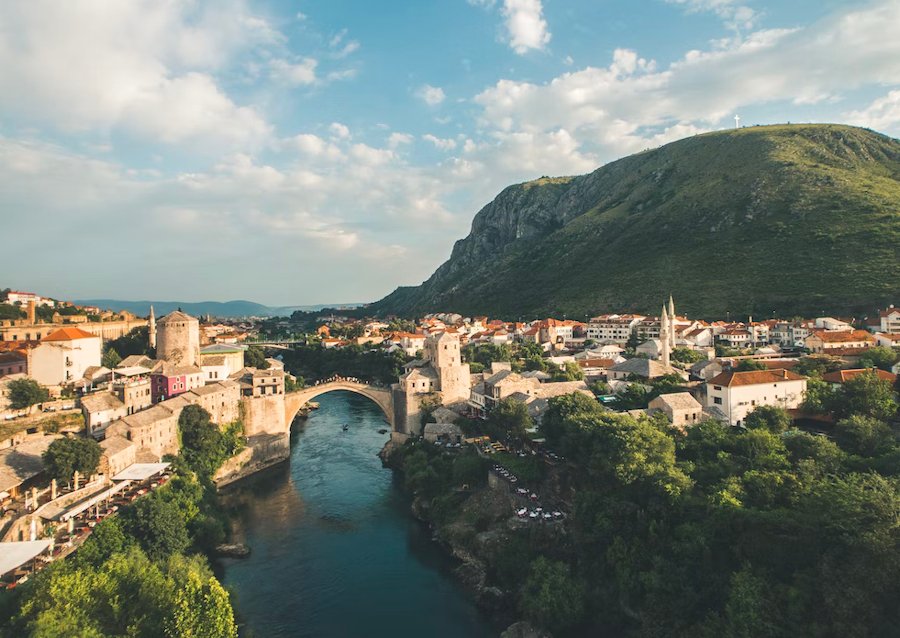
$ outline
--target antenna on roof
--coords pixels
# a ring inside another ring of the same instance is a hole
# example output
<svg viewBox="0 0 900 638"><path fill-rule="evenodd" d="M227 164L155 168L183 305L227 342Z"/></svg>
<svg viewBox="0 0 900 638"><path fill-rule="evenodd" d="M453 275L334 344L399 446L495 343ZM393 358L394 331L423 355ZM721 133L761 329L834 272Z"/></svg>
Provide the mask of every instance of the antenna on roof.
<svg viewBox="0 0 900 638"><path fill-rule="evenodd" d="M735 129L739 129L740 128L740 124L741 118L739 115L735 115L734 117L735 123Z"/></svg>

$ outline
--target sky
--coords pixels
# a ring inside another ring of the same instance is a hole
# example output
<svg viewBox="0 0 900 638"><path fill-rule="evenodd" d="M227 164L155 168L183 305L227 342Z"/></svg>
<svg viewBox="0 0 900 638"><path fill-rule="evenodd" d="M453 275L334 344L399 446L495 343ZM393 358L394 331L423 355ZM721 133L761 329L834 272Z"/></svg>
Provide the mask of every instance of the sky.
<svg viewBox="0 0 900 638"><path fill-rule="evenodd" d="M854 123L900 137L900 0L378 0L3 0L0 11L0 285L62 298L164 299L186 301L248 299L270 305L365 302L426 279L468 232L474 214L506 186L546 175L582 174L623 156L702 132L733 127L736 114L744 125L806 121Z"/></svg>

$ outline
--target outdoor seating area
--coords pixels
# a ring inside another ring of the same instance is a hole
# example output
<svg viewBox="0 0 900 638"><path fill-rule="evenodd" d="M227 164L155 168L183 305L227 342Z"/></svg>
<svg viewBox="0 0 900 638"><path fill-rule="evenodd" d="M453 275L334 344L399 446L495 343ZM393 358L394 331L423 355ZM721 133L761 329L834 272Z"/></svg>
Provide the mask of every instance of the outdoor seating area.
<svg viewBox="0 0 900 638"><path fill-rule="evenodd" d="M520 484L520 479L514 474L499 464L495 464L491 469L493 473L507 484L516 501L515 514L521 520L534 523L539 523L561 521L565 519L565 513L558 509L544 508L541 503L538 494Z"/></svg>
<svg viewBox="0 0 900 638"><path fill-rule="evenodd" d="M27 581L29 576L47 565L76 551L88 538L97 524L106 518L115 515L123 508L149 492L162 486L171 478L167 463L159 464L137 464L146 467L128 468L114 479L131 470L130 474L138 478L125 478L115 483L109 488L62 511L53 513L53 524L57 525L52 538L33 541L0 544L0 587L11 589ZM30 556L29 551L38 548L38 543L42 548Z"/></svg>

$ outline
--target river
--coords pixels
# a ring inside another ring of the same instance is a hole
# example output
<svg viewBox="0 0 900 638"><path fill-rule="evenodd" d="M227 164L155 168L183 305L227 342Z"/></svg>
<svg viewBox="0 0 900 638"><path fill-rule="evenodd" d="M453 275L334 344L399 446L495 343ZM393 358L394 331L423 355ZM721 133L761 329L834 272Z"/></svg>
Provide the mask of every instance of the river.
<svg viewBox="0 0 900 638"><path fill-rule="evenodd" d="M236 610L242 623L242 635L257 638L296 637L476 637L497 635L449 573L453 564L431 540L428 532L410 515L409 498L399 489L390 470L383 468L376 455L390 436L377 431L388 427L378 407L368 399L346 392L335 392L319 397L320 409L313 412L305 424L295 423L290 462L241 483L225 492L224 501L232 509L235 541L248 543L253 552L247 560L224 560L224 584L236 593Z"/></svg>

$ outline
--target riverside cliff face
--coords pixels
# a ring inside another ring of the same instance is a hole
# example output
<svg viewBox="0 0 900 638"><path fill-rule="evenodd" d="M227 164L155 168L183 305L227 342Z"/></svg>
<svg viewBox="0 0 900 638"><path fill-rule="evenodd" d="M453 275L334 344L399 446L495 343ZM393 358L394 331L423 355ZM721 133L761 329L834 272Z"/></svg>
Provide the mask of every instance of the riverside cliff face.
<svg viewBox="0 0 900 638"><path fill-rule="evenodd" d="M399 289L370 308L379 313L415 314L437 310L515 318L519 315L562 314L577 317L606 310L652 311L670 292L684 302L680 306L693 315L818 313L825 308L835 312L864 312L894 301L900 279L900 141L864 129L834 125L795 125L748 128L693 137L616 161L586 176L542 179L509 187L475 216L469 236L457 242L449 259L421 286Z"/></svg>

